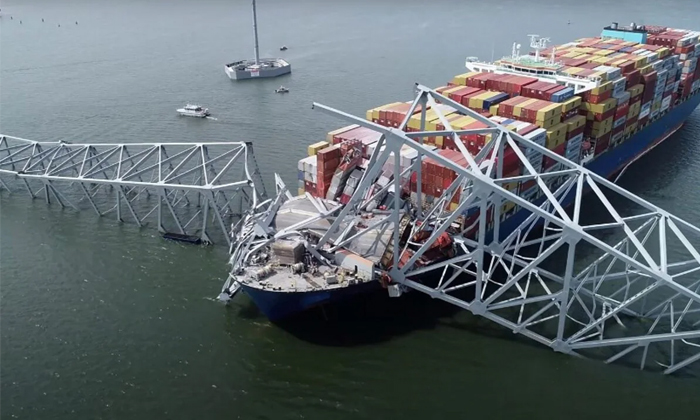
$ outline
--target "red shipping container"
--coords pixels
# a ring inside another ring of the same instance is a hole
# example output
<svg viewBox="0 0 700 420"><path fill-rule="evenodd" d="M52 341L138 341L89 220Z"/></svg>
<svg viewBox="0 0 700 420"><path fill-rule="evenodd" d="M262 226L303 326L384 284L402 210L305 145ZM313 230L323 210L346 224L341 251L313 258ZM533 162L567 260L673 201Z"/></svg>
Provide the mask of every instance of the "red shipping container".
<svg viewBox="0 0 700 420"><path fill-rule="evenodd" d="M543 96L544 92L559 85L555 83L545 82L537 82L530 84L523 88L521 94L527 97L537 99L544 99Z"/></svg>
<svg viewBox="0 0 700 420"><path fill-rule="evenodd" d="M462 96L461 103L463 105L468 108L469 102L469 98L480 95L481 94L486 92L486 90L480 89L476 90L475 90L471 93L466 94Z"/></svg>
<svg viewBox="0 0 700 420"><path fill-rule="evenodd" d="M609 91L596 95L589 93L592 91L585 92L583 96L583 100L586 102L593 104L598 104L606 100L611 98L612 94L612 90L607 90Z"/></svg>
<svg viewBox="0 0 700 420"><path fill-rule="evenodd" d="M449 94L449 98L461 104L463 104L462 100L464 96L471 94L475 92L480 91L478 88L469 87L465 87Z"/></svg>
<svg viewBox="0 0 700 420"><path fill-rule="evenodd" d="M597 122L603 121L611 117L614 117L616 108L614 108L604 113L598 113L590 112L584 109L579 109L579 114L582 115L586 116L589 122L590 122L589 115L593 115L593 121L599 121Z"/></svg>
<svg viewBox="0 0 700 420"><path fill-rule="evenodd" d="M561 156L565 156L566 146L567 143L565 142L561 144L553 149L551 150L555 153Z"/></svg>
<svg viewBox="0 0 700 420"><path fill-rule="evenodd" d="M319 150L317 153L317 160L321 161L325 161L332 160L336 158L340 158L340 147L336 146L332 146Z"/></svg>
<svg viewBox="0 0 700 420"><path fill-rule="evenodd" d="M595 149L595 154L597 155L603 152L608 149L608 148L612 134L610 133L607 134L596 141Z"/></svg>
<svg viewBox="0 0 700 420"><path fill-rule="evenodd" d="M579 66L578 67L590 70L595 69L595 68L600 66L602 64L595 62L588 62L584 64Z"/></svg>
<svg viewBox="0 0 700 420"><path fill-rule="evenodd" d="M622 132L624 132L625 126L625 124L619 126L618 127L613 129L611 133L611 137L613 137Z"/></svg>
<svg viewBox="0 0 700 420"><path fill-rule="evenodd" d="M500 81L504 79L510 77L506 74L495 74L494 76L486 81L486 89L489 90L500 90Z"/></svg>
<svg viewBox="0 0 700 420"><path fill-rule="evenodd" d="M549 156L544 156L543 159L543 170L546 171L556 164L558 162L552 158L548 157Z"/></svg>
<svg viewBox="0 0 700 420"><path fill-rule="evenodd" d="M585 125L584 125L567 133L566 139L569 140L583 133L585 129Z"/></svg>
<svg viewBox="0 0 700 420"><path fill-rule="evenodd" d="M641 79L641 74L640 70L637 69L625 75L626 81L626 89L630 89L631 87L636 85L640 83Z"/></svg>
<svg viewBox="0 0 700 420"><path fill-rule="evenodd" d="M630 103L627 103L623 105L616 108L615 116L614 120L616 120L628 114L630 107Z"/></svg>
<svg viewBox="0 0 700 420"><path fill-rule="evenodd" d="M541 99L548 101L552 101L552 95L566 88L566 86L557 84L557 85L547 90Z"/></svg>
<svg viewBox="0 0 700 420"><path fill-rule="evenodd" d="M536 180L532 179L534 180L523 181L520 188L520 191L526 191L536 186L537 184ZM541 168L533 168L536 170L541 170Z"/></svg>

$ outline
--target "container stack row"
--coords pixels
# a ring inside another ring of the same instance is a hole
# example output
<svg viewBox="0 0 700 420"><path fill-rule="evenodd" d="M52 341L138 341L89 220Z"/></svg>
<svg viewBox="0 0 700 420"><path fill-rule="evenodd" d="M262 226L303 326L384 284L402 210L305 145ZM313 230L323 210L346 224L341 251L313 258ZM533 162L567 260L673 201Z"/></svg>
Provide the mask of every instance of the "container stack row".
<svg viewBox="0 0 700 420"><path fill-rule="evenodd" d="M457 75L446 85L435 89L441 95L578 164L586 157L590 159L627 140L652 120L667 112L679 101L700 89L700 37L694 32L656 28L644 44L614 39L586 38L541 53L554 56L561 65L560 74L600 81L598 87L576 96L572 87L531 77L474 72ZM326 140L309 146L308 156L299 162L299 192L347 203L357 186L380 137L379 133L357 125L351 125L327 133ZM365 119L384 126L398 128L405 121L404 132L445 131L444 121L438 117L438 110L453 130L485 129L486 124L460 111L449 100L430 108L412 107L412 102L394 102L368 110ZM431 203L458 177L453 169L435 160L424 157L420 165L423 181L418 185L416 172L401 178L402 193L416 200L419 187L424 201ZM455 164L464 167L468 163L460 151L462 145L474 157L494 138L490 133L461 135L456 140L450 136L423 137L422 142ZM539 171L555 171L561 168L556 161L535 148L524 148L527 164L521 162L514 150L507 146L503 152L502 177L514 177L528 173L529 168ZM411 166L416 167L417 151L405 145L400 154L400 168L396 168L393 156L386 162L373 188L374 192L385 190L393 191L392 179ZM541 193L534 181L508 183L509 190L528 199L537 199ZM459 205L459 193L455 192L450 199L449 209L453 210ZM507 203L500 211L507 213L515 209Z"/></svg>

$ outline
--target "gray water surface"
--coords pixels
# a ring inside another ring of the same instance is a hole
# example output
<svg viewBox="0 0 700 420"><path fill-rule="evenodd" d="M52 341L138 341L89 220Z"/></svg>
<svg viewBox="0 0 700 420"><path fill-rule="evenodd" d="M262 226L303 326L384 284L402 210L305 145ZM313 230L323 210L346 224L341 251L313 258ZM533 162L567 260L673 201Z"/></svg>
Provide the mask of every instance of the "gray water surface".
<svg viewBox="0 0 700 420"><path fill-rule="evenodd" d="M38 419L154 419L235 418L247 419L440 418L516 419L583 418L696 418L700 401L699 379L672 377L568 357L517 339L488 323L417 295L398 302L381 296L357 318L339 312L339 322L312 321L287 330L272 325L241 295L227 308L213 300L226 276L226 249L197 247L163 241L154 231L45 205L44 201L0 194L1 418ZM224 75L223 64L253 55L249 1L88 1L8 0L3 2L0 23L0 132L31 139L82 142L252 141L267 179L275 170L292 186L296 181L296 162L305 155L307 144L323 139L327 131L345 124L311 109L313 100L362 116L367 108L412 97L413 82L437 87L464 70L464 57L509 54L513 40L527 45L527 34L538 33L558 43L596 34L611 21L653 23L684 28L699 27L700 4L687 0L656 2L620 1L412 1L384 0L343 2L262 0L258 2L261 55L281 55L293 63L293 75L281 79L234 83ZM620 184L696 225L700 223L700 142L700 112L696 112L680 132L628 170ZM178 118L174 110L189 101L210 107L217 122ZM292 90L287 96L272 93L281 83Z"/></svg>

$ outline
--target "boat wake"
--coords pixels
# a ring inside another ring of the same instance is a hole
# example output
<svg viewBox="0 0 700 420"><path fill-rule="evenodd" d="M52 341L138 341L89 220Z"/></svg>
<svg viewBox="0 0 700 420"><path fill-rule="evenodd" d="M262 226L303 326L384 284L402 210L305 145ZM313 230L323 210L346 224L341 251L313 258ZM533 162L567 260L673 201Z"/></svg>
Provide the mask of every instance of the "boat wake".
<svg viewBox="0 0 700 420"><path fill-rule="evenodd" d="M209 120L218 121L218 119L214 117L209 116L205 117L205 118Z"/></svg>

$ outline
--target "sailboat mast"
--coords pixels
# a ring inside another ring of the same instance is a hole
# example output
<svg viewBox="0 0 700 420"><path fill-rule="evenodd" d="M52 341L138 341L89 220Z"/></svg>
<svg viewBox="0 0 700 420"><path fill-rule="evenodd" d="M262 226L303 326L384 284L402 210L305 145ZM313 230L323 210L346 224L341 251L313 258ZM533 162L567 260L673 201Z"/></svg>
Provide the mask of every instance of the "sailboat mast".
<svg viewBox="0 0 700 420"><path fill-rule="evenodd" d="M253 20L254 39L255 61L255 65L259 64L259 53L258 36L257 27L256 4L256 0L252 0Z"/></svg>

